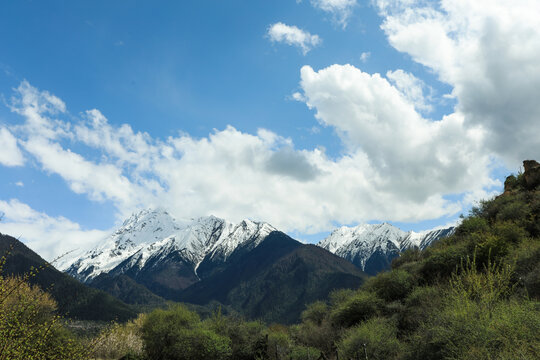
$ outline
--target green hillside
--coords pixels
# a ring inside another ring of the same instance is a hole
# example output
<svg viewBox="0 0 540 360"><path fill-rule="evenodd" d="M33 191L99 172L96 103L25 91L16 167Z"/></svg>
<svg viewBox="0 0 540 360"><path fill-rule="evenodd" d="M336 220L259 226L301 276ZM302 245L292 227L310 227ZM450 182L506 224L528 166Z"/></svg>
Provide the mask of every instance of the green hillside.
<svg viewBox="0 0 540 360"><path fill-rule="evenodd" d="M443 239L425 251L409 250L393 262L392 270L373 277L356 291L340 291L333 294L327 302L320 302L310 305L304 313L302 323L290 330L291 337L302 344L315 347L334 357L338 352L341 358L406 359L539 359L540 353L540 164L526 160L524 173L506 178L504 194L490 200L482 201L461 223L453 236Z"/></svg>
<svg viewBox="0 0 540 360"><path fill-rule="evenodd" d="M291 326L275 325L265 326L261 323L244 321L217 313L203 321L184 307L155 311L144 319L141 329L146 351L140 352L140 359L154 358L181 359L293 359L446 360L451 359L488 360L540 359L540 165L535 162L525 162L525 172L507 179L504 193L494 199L483 201L464 218L453 235L440 241L425 251L411 250L394 260L391 270L370 278L357 290L338 290L331 293L328 299L311 303L302 313L301 322ZM191 350L175 352L179 348Z"/></svg>

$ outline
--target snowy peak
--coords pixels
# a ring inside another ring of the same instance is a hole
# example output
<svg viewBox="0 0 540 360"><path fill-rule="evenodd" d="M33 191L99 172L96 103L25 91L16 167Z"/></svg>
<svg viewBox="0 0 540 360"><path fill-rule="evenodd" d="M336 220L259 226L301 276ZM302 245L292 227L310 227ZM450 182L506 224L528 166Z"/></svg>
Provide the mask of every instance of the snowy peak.
<svg viewBox="0 0 540 360"><path fill-rule="evenodd" d="M134 214L123 223L121 227L116 230L110 237L115 240L115 244L119 247L135 246L148 243L154 240L162 239L181 229L180 224L166 211L162 209L153 210L147 209Z"/></svg>
<svg viewBox="0 0 540 360"><path fill-rule="evenodd" d="M402 240L400 246L400 250L403 251L410 248L416 247L423 250L437 240L452 235L456 227L449 227L447 228L442 228L417 232L412 231L408 232L406 237Z"/></svg>
<svg viewBox="0 0 540 360"><path fill-rule="evenodd" d="M400 252L410 248L417 247L421 249L425 248L435 241L443 237L451 235L455 231L453 227L442 229L429 230L421 232L406 232L388 223L380 224L364 224L353 227L342 227L333 231L328 237L321 241L318 245L335 254L352 262L368 273L373 274L388 268L392 259L399 256Z"/></svg>
<svg viewBox="0 0 540 360"><path fill-rule="evenodd" d="M121 226L99 245L75 259L67 262L60 268L83 281L88 281L103 273L108 273L114 270L115 273L123 273L132 269L142 269L149 260L158 262L171 254L175 253L196 272L197 266L208 256L224 261L240 246L248 245L252 248L258 245L269 233L277 229L268 224L245 220L238 224L234 224L213 216L202 217L195 219L178 221L163 209L148 209L132 214Z"/></svg>
<svg viewBox="0 0 540 360"><path fill-rule="evenodd" d="M380 246L384 246L389 242L399 247L400 240L407 234L405 232L390 224L386 223L381 224L362 224L355 227L348 227L344 226L333 231L330 236L320 242L319 245L333 253L340 251L340 249L353 248L360 246L367 246L371 247L379 245Z"/></svg>

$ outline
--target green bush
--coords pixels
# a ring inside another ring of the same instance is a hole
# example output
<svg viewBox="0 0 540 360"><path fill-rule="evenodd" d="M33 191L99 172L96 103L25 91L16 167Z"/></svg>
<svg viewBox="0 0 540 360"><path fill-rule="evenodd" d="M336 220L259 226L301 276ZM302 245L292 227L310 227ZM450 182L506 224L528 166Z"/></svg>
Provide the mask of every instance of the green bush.
<svg viewBox="0 0 540 360"><path fill-rule="evenodd" d="M332 291L329 295L330 304L333 308L334 307L345 301L355 294L356 292L355 290L349 289L339 289Z"/></svg>
<svg viewBox="0 0 540 360"><path fill-rule="evenodd" d="M435 282L436 280L448 278L455 272L461 262L469 253L469 244L465 242L462 242L453 246L433 248L422 262L422 266L420 270L420 274L424 281L430 284Z"/></svg>
<svg viewBox="0 0 540 360"><path fill-rule="evenodd" d="M403 266L406 265L420 261L422 257L422 251L415 247L414 248L408 249L401 253L399 257L393 259L392 264L392 269L398 269Z"/></svg>
<svg viewBox="0 0 540 360"><path fill-rule="evenodd" d="M69 331L62 327L59 316L55 313L56 303L50 296L39 288L28 283L28 279L36 272L31 272L21 277L5 277L1 275L3 259L0 263L0 359L20 360L33 359L84 359L88 357L91 349L85 349L73 336Z"/></svg>
<svg viewBox="0 0 540 360"><path fill-rule="evenodd" d="M314 360L319 358L321 352L318 349L310 347L298 346L293 346L287 358L287 359L294 360Z"/></svg>
<svg viewBox="0 0 540 360"><path fill-rule="evenodd" d="M302 311L301 318L303 322L310 321L315 324L320 325L325 318L328 312L328 306L325 302L317 301L307 306L306 310Z"/></svg>
<svg viewBox="0 0 540 360"><path fill-rule="evenodd" d="M358 292L344 300L335 308L333 310L330 314L332 323L336 326L343 327L350 327L377 315L382 307L384 302L374 293L366 291L358 291Z"/></svg>
<svg viewBox="0 0 540 360"><path fill-rule="evenodd" d="M287 327L277 325L269 328L268 341L267 354L267 358L271 360L280 360L286 358L290 352L293 344L287 332Z"/></svg>
<svg viewBox="0 0 540 360"><path fill-rule="evenodd" d="M374 292L380 298L388 302L404 299L415 285L415 279L409 272L402 270L391 270L391 271L380 273L378 275L367 280L363 287L365 290Z"/></svg>
<svg viewBox="0 0 540 360"><path fill-rule="evenodd" d="M214 316L207 321L206 325L220 335L225 336L231 340L231 358L237 360L249 360L256 356L262 357L266 352L267 348L266 337L266 327L259 321L246 322L239 318L235 317L218 317Z"/></svg>
<svg viewBox="0 0 540 360"><path fill-rule="evenodd" d="M411 340L411 359L437 359L474 360L503 359L537 359L540 352L540 318L538 308L538 303L534 304L529 302L501 301L489 312L478 302L462 298L452 298L440 312L433 313L429 320L420 327Z"/></svg>
<svg viewBox="0 0 540 360"><path fill-rule="evenodd" d="M456 230L456 234L457 236L475 233L483 233L489 230L489 225L486 219L480 217L475 216L469 217L464 219L460 225Z"/></svg>
<svg viewBox="0 0 540 360"><path fill-rule="evenodd" d="M345 334L343 340L339 343L338 347L340 358L349 359L362 359L367 358L371 360L389 360L401 358L404 348L403 344L396 338L396 326L390 321L383 318L373 318L363 323L356 327L349 329Z"/></svg>
<svg viewBox="0 0 540 360"><path fill-rule="evenodd" d="M331 353L334 348L334 344L338 340L341 333L340 329L332 326L330 319L326 319L319 325L318 325L310 321L305 321L298 325L292 326L290 329L293 339L299 344L319 349L327 353Z"/></svg>
<svg viewBox="0 0 540 360"><path fill-rule="evenodd" d="M442 290L437 287L430 286L426 287L416 287L405 300L405 306L398 316L398 328L401 333L406 334L410 334L416 330L421 324L425 322L432 313L437 311L442 307L443 295Z"/></svg>
<svg viewBox="0 0 540 360"><path fill-rule="evenodd" d="M231 342L229 338L217 334L211 330L202 328L198 315L190 311L185 306L177 305L169 310L157 309L147 316L142 327L142 337L147 356L152 359L169 360L196 360L227 359L231 354Z"/></svg>

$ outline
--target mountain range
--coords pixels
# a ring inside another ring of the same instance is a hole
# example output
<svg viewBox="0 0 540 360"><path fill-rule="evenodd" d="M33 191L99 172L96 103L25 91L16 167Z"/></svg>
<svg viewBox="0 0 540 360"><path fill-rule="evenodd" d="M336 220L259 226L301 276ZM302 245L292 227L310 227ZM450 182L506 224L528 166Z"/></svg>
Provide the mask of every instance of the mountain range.
<svg viewBox="0 0 540 360"><path fill-rule="evenodd" d="M453 228L428 231L420 233L405 232L389 224L366 225L339 228L316 246L303 244L291 238L267 223L244 220L237 224L212 216L188 220L177 220L164 209L149 209L135 213L105 240L89 251L77 254L59 264L60 269L89 285L103 290L130 304L157 304L166 299L204 305L215 301L252 318L261 318L268 321L293 322L297 319L305 304L326 297L333 289L358 287L368 275L388 269L392 260L402 251L412 247L424 248L434 241L451 233Z"/></svg>
<svg viewBox="0 0 540 360"><path fill-rule="evenodd" d="M353 227L342 227L333 231L328 237L318 243L319 246L351 262L370 275L375 275L380 272L390 268L391 262L394 258L398 257L401 252L411 248L418 248L422 250L439 239L451 235L454 231L455 227L451 227L417 232L410 231L406 232L388 223L380 224L364 224Z"/></svg>

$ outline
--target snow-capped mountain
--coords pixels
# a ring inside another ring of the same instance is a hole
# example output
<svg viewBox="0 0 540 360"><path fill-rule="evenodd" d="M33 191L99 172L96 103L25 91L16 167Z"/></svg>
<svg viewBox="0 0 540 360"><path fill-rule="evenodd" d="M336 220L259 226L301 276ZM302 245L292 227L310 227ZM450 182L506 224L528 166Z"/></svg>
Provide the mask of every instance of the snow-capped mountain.
<svg viewBox="0 0 540 360"><path fill-rule="evenodd" d="M419 233L411 231L407 233L388 223L380 224L364 224L353 227L342 227L335 230L326 238L318 243L319 246L337 255L350 261L369 274L373 275L381 271L389 268L391 261L403 251L410 248L417 247L421 249L425 248L435 241L443 237L450 235L454 231L454 227L424 231Z"/></svg>
<svg viewBox="0 0 540 360"><path fill-rule="evenodd" d="M82 281L88 282L103 273L111 273L117 275L129 272L132 274L142 270L149 265L155 268L161 263L173 256L187 268L183 272L191 270L193 276L197 278L197 270L202 262L224 262L237 249L241 247L250 249L255 247L267 236L277 229L266 223L262 223L245 220L237 225L213 216L203 217L192 220L176 220L166 211L162 209L156 210L144 210L134 214L118 229L100 244L93 249L76 258L61 264L61 269Z"/></svg>

